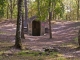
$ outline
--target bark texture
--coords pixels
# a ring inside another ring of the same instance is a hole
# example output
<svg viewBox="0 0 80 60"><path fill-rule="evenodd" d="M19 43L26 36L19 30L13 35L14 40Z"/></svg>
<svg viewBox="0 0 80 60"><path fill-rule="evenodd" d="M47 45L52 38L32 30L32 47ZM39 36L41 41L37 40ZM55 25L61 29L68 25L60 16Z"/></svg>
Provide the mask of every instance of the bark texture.
<svg viewBox="0 0 80 60"><path fill-rule="evenodd" d="M52 36L51 25L52 16L51 7L51 0L49 0L49 30L50 38L51 40Z"/></svg>
<svg viewBox="0 0 80 60"><path fill-rule="evenodd" d="M18 10L17 21L16 34L15 47L19 49L22 49L21 36L22 23L22 1L24 0L18 0Z"/></svg>

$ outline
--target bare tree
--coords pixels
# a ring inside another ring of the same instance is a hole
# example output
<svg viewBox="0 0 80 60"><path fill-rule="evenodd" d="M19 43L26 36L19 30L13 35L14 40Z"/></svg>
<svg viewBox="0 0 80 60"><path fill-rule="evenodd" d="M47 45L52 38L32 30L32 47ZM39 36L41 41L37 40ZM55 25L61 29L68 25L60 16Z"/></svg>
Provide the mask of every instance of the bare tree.
<svg viewBox="0 0 80 60"><path fill-rule="evenodd" d="M16 5L16 2L18 1L14 0L9 0L9 6L10 10L9 8L10 12L10 17L12 20L13 16L13 12Z"/></svg>
<svg viewBox="0 0 80 60"><path fill-rule="evenodd" d="M80 0L78 0L77 3L77 20L79 20L79 6ZM79 28L78 37L78 41L79 47L80 49L80 30Z"/></svg>
<svg viewBox="0 0 80 60"><path fill-rule="evenodd" d="M22 23L22 1L24 0L18 0L18 10L17 21L16 34L15 47L19 49L22 49L21 36Z"/></svg>
<svg viewBox="0 0 80 60"><path fill-rule="evenodd" d="M24 39L25 39L24 34L24 22L23 13L22 16L22 25L21 34L21 38Z"/></svg>
<svg viewBox="0 0 80 60"><path fill-rule="evenodd" d="M79 20L79 2L80 0L75 1L77 2L77 20Z"/></svg>
<svg viewBox="0 0 80 60"><path fill-rule="evenodd" d="M8 0L7 1L8 5L7 3L7 20L9 17L9 4Z"/></svg>
<svg viewBox="0 0 80 60"><path fill-rule="evenodd" d="M49 0L49 28L50 38L51 40L52 36L51 25L52 16L51 5L51 0Z"/></svg>

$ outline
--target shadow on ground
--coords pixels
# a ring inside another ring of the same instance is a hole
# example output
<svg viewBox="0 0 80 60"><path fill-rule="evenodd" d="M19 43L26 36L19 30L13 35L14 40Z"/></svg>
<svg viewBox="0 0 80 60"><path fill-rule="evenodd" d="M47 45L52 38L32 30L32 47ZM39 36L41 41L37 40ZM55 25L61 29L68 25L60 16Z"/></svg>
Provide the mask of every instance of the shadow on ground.
<svg viewBox="0 0 80 60"><path fill-rule="evenodd" d="M78 35L78 31L80 28L80 22L57 22L54 24L52 24L52 31L53 39L49 39L49 34L48 33L43 36L30 36L26 34L25 35L25 39L22 40L23 45L27 48L29 48L33 50L40 50L40 51L44 49L42 48L52 47L50 48L57 47L55 48L60 50L58 51L63 54L64 54L65 57L76 57L74 56L79 57L80 57L80 50L77 50L74 48L78 47L78 43L74 41L76 40L75 39ZM13 24L9 23L11 24L4 24L0 26L0 42L4 42L7 43L5 42L12 43L14 44L15 40L15 34L16 28L15 30L16 26L17 25Z"/></svg>

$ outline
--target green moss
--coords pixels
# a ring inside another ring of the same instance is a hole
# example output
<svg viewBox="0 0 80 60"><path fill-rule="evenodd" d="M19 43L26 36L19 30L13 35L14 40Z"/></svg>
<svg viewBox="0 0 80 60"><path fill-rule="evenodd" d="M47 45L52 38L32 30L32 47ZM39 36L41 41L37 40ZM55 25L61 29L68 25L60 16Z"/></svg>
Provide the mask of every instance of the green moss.
<svg viewBox="0 0 80 60"><path fill-rule="evenodd" d="M78 42L78 38L77 37L73 40L76 42Z"/></svg>
<svg viewBox="0 0 80 60"><path fill-rule="evenodd" d="M36 58L38 60L45 60L47 56L48 57L55 58L57 55L57 58L59 53L57 52L49 52L51 53L45 52L33 51L25 50L27 51L22 51L17 53L18 56L31 57L34 59Z"/></svg>

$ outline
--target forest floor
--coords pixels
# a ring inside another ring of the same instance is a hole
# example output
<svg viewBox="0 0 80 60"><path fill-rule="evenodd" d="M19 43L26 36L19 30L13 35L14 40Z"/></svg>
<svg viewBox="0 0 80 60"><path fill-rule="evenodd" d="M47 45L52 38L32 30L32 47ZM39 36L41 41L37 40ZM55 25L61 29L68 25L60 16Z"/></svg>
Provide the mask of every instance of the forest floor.
<svg viewBox="0 0 80 60"><path fill-rule="evenodd" d="M52 24L52 32L53 38L51 39L49 39L49 33L47 33L42 36L32 36L25 34L25 39L22 40L22 42L23 46L27 49L23 50L22 51L14 48L11 48L11 46L13 46L15 42L16 25L17 24L13 23L13 21L3 21L5 22L1 22L0 25L0 60L80 60L80 51L78 48L77 50L78 44L78 40L77 35L78 37L78 31L80 28L80 22L67 21L63 21L59 22L60 21L53 23ZM23 52L24 51L28 51L27 48L28 49L34 51L38 51L43 52L45 48L50 49L55 49L56 51L52 53L57 55L52 56L31 56L30 54L26 56L25 55ZM17 53L22 53L22 55L18 55ZM58 53L55 53L56 52Z"/></svg>

